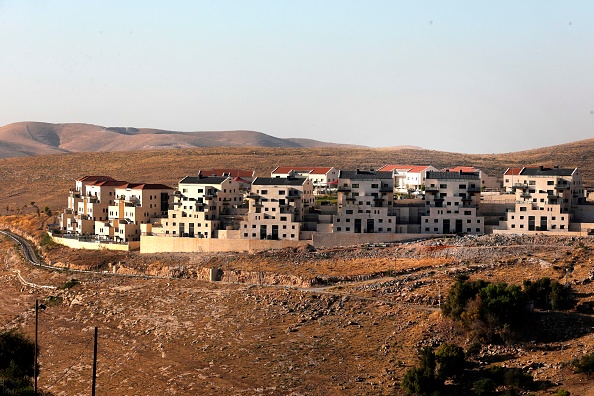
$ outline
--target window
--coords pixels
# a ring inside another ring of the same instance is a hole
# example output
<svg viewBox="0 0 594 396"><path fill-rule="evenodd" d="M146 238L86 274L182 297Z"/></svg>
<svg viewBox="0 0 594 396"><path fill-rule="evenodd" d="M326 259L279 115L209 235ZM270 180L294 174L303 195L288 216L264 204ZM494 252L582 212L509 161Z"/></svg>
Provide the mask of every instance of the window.
<svg viewBox="0 0 594 396"><path fill-rule="evenodd" d="M380 186L377 184L371 184L371 188L377 188Z"/></svg>
<svg viewBox="0 0 594 396"><path fill-rule="evenodd" d="M359 188L359 184L352 184L352 188Z"/></svg>
<svg viewBox="0 0 594 396"><path fill-rule="evenodd" d="M464 184L459 184L459 189L466 189L466 185Z"/></svg>
<svg viewBox="0 0 594 396"><path fill-rule="evenodd" d="M447 188L447 184L440 184L439 188L447 189L445 188Z"/></svg>
<svg viewBox="0 0 594 396"><path fill-rule="evenodd" d="M261 190L261 194L264 195L268 194L268 191L266 190Z"/></svg>
<svg viewBox="0 0 594 396"><path fill-rule="evenodd" d="M337 231L340 232L341 231L341 227L337 227Z"/></svg>
<svg viewBox="0 0 594 396"><path fill-rule="evenodd" d="M523 212L527 211L527 208L525 207L520 207L520 211Z"/></svg>
<svg viewBox="0 0 594 396"><path fill-rule="evenodd" d="M346 214L353 214L353 210L351 209L347 209L346 212Z"/></svg>
<svg viewBox="0 0 594 396"><path fill-rule="evenodd" d="M285 191L283 190L279 190L278 194L281 195L285 195Z"/></svg>

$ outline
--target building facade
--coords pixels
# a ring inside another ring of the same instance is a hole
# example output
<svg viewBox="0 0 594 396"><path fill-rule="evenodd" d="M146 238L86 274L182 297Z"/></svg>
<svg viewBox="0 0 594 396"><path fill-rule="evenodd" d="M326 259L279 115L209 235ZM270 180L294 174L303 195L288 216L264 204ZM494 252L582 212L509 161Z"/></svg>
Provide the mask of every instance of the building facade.
<svg viewBox="0 0 594 396"><path fill-rule="evenodd" d="M552 231L563 232L569 231L569 227L573 217L573 206L585 204L586 200L581 174L577 168L571 169L541 167L524 168L515 176L516 183L512 184L511 189L515 195L515 208L507 213L506 221L501 224L502 228L519 232L526 231Z"/></svg>
<svg viewBox="0 0 594 396"><path fill-rule="evenodd" d="M307 178L284 177L275 177L271 178L257 177L252 183L251 193L247 195L248 211L245 220L240 222L240 237L246 239L299 240L303 222L307 213L314 205L313 183Z"/></svg>
<svg viewBox="0 0 594 396"><path fill-rule="evenodd" d="M421 216L421 232L428 234L446 234L457 233L480 234L484 233L484 218L477 214L480 202L481 188L479 173L458 171L460 172L428 172L425 187L425 197L426 215Z"/></svg>
<svg viewBox="0 0 594 396"><path fill-rule="evenodd" d="M238 181L229 176L203 176L200 171L197 176L188 176L179 181L178 190L174 192L172 207L167 214L167 219L162 222L162 228L152 228L153 235L163 234L166 236L208 238L217 238L219 230L226 228L225 216L230 210L243 204L243 195Z"/></svg>
<svg viewBox="0 0 594 396"><path fill-rule="evenodd" d="M396 233L396 215L392 212L394 197L394 181L392 172L372 171L345 171L341 170L338 181L337 210L333 223L333 232L360 233Z"/></svg>

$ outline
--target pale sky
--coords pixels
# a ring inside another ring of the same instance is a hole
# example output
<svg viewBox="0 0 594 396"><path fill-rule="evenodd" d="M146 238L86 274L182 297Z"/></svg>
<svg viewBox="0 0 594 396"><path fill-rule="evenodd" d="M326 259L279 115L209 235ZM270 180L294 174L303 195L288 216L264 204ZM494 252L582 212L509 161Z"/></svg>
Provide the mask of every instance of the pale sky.
<svg viewBox="0 0 594 396"><path fill-rule="evenodd" d="M278 137L298 137L379 147L411 145L437 150L472 153L498 153L541 147L594 137L594 1L446 1L301 0L185 1L58 1L0 0L0 126L19 121L81 122L107 126L148 127L184 131L230 130L242 129L259 131Z"/></svg>

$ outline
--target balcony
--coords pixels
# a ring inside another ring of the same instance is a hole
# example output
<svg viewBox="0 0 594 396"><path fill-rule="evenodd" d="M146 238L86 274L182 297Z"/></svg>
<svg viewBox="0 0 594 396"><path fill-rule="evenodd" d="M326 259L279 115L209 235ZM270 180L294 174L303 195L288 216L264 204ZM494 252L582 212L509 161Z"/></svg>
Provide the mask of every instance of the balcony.
<svg viewBox="0 0 594 396"><path fill-rule="evenodd" d="M393 192L393 188L391 188L388 186L382 186L379 191L382 193L388 193Z"/></svg>
<svg viewBox="0 0 594 396"><path fill-rule="evenodd" d="M570 185L568 184L556 184L554 188L558 190L568 190L570 187Z"/></svg>
<svg viewBox="0 0 594 396"><path fill-rule="evenodd" d="M481 188L479 187L468 187L467 191L470 193L479 193L481 192Z"/></svg>
<svg viewBox="0 0 594 396"><path fill-rule="evenodd" d="M439 191L439 188L437 187L426 186L425 188L425 192L435 193Z"/></svg>
<svg viewBox="0 0 594 396"><path fill-rule="evenodd" d="M527 192L524 192L519 196L524 199L529 199L531 198L531 194Z"/></svg>
<svg viewBox="0 0 594 396"><path fill-rule="evenodd" d="M513 185L512 188L515 192L516 189L523 189L528 188L528 186L524 184L518 183L517 183Z"/></svg>
<svg viewBox="0 0 594 396"><path fill-rule="evenodd" d="M340 192L350 192L351 190L352 189L348 186L343 186L339 187L337 191Z"/></svg>

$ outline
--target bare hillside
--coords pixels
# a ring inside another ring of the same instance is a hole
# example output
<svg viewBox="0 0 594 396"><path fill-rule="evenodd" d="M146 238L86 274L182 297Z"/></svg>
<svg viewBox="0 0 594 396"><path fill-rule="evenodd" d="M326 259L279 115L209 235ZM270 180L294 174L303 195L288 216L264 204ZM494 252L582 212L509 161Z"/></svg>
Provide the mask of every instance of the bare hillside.
<svg viewBox="0 0 594 396"><path fill-rule="evenodd" d="M494 155L471 155L414 149L395 150L377 149L327 148L268 148L220 147L120 152L76 153L0 159L0 178L3 187L0 191L0 213L13 212L34 200L39 205L59 209L66 205L66 192L74 185L74 180L82 176L101 174L132 182L162 183L174 186L185 176L195 174L199 169L228 168L255 169L258 176L266 176L278 165L334 166L341 169L376 168L391 163L431 164L437 167L464 165L473 165L494 176L501 176L507 167L514 166L555 165L580 168L586 180L591 186L594 180L594 138L566 145L523 152ZM54 135L37 135L48 140Z"/></svg>
<svg viewBox="0 0 594 396"><path fill-rule="evenodd" d="M95 125L75 123L57 124L34 122L20 122L7 125L0 128L0 158L4 158L54 154L69 152L85 152L130 151L223 146L278 147L352 147L348 145L322 142L308 139L282 139L259 132L242 130L234 131L206 132L183 132L144 128L118 127L104 127Z"/></svg>

